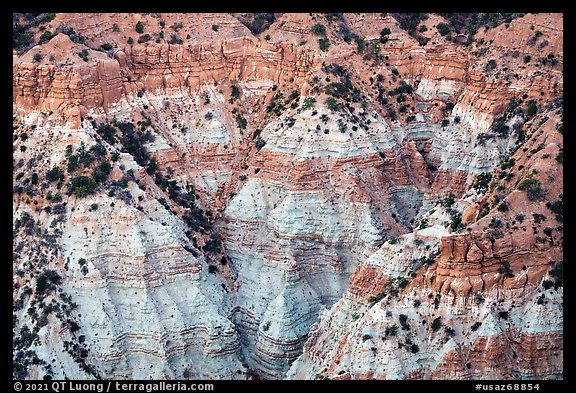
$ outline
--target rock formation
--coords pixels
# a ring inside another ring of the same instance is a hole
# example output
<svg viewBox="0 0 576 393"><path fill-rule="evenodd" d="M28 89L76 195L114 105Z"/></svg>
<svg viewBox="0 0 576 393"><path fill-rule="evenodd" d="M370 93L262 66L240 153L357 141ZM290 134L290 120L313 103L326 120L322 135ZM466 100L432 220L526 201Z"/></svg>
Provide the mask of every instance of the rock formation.
<svg viewBox="0 0 576 393"><path fill-rule="evenodd" d="M403 15L358 14L200 14L41 14L37 17L14 14L16 44L13 55L14 378L231 379L261 378L270 379L472 379L563 378L562 293L562 16L557 14L515 15L478 31L468 46L454 29L449 39L439 28L449 20L432 14L418 22L427 29L411 30ZM27 33L39 46L22 45Z"/></svg>

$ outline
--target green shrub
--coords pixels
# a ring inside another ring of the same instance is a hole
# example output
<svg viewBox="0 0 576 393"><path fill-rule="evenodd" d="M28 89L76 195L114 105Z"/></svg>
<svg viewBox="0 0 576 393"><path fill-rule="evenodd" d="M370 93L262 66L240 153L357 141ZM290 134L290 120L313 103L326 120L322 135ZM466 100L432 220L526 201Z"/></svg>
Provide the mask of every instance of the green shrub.
<svg viewBox="0 0 576 393"><path fill-rule="evenodd" d="M324 25L320 23L318 23L311 27L312 32L316 35L323 36L327 35L326 34L326 29Z"/></svg>
<svg viewBox="0 0 576 393"><path fill-rule="evenodd" d="M55 166L51 168L51 169L47 171L46 176L47 180L51 181L51 182L55 181L59 181L64 179L64 173L62 169L58 166Z"/></svg>
<svg viewBox="0 0 576 393"><path fill-rule="evenodd" d="M138 39L138 43L144 43L150 41L151 37L149 34L142 34Z"/></svg>
<svg viewBox="0 0 576 393"><path fill-rule="evenodd" d="M563 164L563 148L561 148L558 153L556 157L555 156L556 161L562 164Z"/></svg>
<svg viewBox="0 0 576 393"><path fill-rule="evenodd" d="M542 188L541 183L539 180L532 178L530 175L517 184L517 190L526 190L527 194L529 200L537 200L543 198L546 192Z"/></svg>
<svg viewBox="0 0 576 393"><path fill-rule="evenodd" d="M39 44L43 44L47 42L53 37L51 32L50 31L46 31L40 36L39 40Z"/></svg>
<svg viewBox="0 0 576 393"><path fill-rule="evenodd" d="M238 85L234 84L231 87L231 96L234 100L240 97L240 91Z"/></svg>
<svg viewBox="0 0 576 393"><path fill-rule="evenodd" d="M407 321L408 319L407 315L403 314L400 314L399 317L399 321L403 330L410 330L410 327Z"/></svg>
<svg viewBox="0 0 576 393"><path fill-rule="evenodd" d="M495 69L497 65L496 60L492 59L490 59L487 63L485 67L486 72L487 71L491 71Z"/></svg>
<svg viewBox="0 0 576 393"><path fill-rule="evenodd" d="M93 193L94 193L97 185L97 183L92 177L84 176L77 176L73 178L68 186L69 194L73 194L78 197L81 198Z"/></svg>
<svg viewBox="0 0 576 393"><path fill-rule="evenodd" d="M85 49L81 50L83 51L77 53L77 55L81 58L86 62L88 62L88 56L89 54L87 50Z"/></svg>
<svg viewBox="0 0 576 393"><path fill-rule="evenodd" d="M337 101L334 97L328 97L325 102L325 104L328 106L326 107L332 111L337 111L340 106Z"/></svg>
<svg viewBox="0 0 576 393"><path fill-rule="evenodd" d="M236 120L239 128L242 129L246 129L247 125L247 120L242 116L238 113L236 116Z"/></svg>
<svg viewBox="0 0 576 393"><path fill-rule="evenodd" d="M255 146L258 152L262 147L264 147L266 143L267 142L260 137L259 135L256 140Z"/></svg>
<svg viewBox="0 0 576 393"><path fill-rule="evenodd" d="M533 117L537 112L538 108L535 101L533 100L529 100L527 108L526 113L528 117L529 118Z"/></svg>
<svg viewBox="0 0 576 393"><path fill-rule="evenodd" d="M450 33L450 28L447 24L443 23L438 23L436 26L437 29L439 33L443 36L445 36Z"/></svg>
<svg viewBox="0 0 576 393"><path fill-rule="evenodd" d="M555 202L554 203L548 202L546 204L547 208L551 210L552 212L556 214L555 219L560 222L563 222L563 194L560 194L559 199Z"/></svg>
<svg viewBox="0 0 576 393"><path fill-rule="evenodd" d="M318 40L320 50L326 52L330 46L330 42L328 38L326 37L324 37Z"/></svg>
<svg viewBox="0 0 576 393"><path fill-rule="evenodd" d="M441 317L438 317L434 319L431 325L431 329L435 332L437 332L441 327L442 326Z"/></svg>
<svg viewBox="0 0 576 393"><path fill-rule="evenodd" d="M216 32L219 30L219 25L217 24L213 24L212 26L212 30Z"/></svg>
<svg viewBox="0 0 576 393"><path fill-rule="evenodd" d="M455 214L451 215L451 221L450 226L452 231L456 232L463 228L464 226L461 219L461 214L456 212Z"/></svg>
<svg viewBox="0 0 576 393"><path fill-rule="evenodd" d="M387 326L385 329L385 336L386 338L390 336L397 336L398 326L395 324L389 327Z"/></svg>
<svg viewBox="0 0 576 393"><path fill-rule="evenodd" d="M306 97L304 100L302 107L303 110L307 110L312 108L315 106L316 100L314 97Z"/></svg>
<svg viewBox="0 0 576 393"><path fill-rule="evenodd" d="M183 44L183 40L179 38L177 34L173 33L169 42L168 43L172 45L177 44Z"/></svg>
<svg viewBox="0 0 576 393"><path fill-rule="evenodd" d="M142 34L144 31L144 27L141 21L138 21L135 27L136 32L140 34Z"/></svg>
<svg viewBox="0 0 576 393"><path fill-rule="evenodd" d="M425 218L420 221L419 228L417 229L424 229L428 227L429 226L428 221L429 220Z"/></svg>
<svg viewBox="0 0 576 393"><path fill-rule="evenodd" d="M41 61L43 57L42 56L38 51L33 57L33 62L37 62L36 63Z"/></svg>

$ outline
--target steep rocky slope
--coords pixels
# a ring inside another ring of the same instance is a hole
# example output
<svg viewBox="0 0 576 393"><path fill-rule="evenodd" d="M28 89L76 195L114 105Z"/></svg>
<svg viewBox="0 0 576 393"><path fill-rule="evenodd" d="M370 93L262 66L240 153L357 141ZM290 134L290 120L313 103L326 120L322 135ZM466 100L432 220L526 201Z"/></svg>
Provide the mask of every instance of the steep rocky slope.
<svg viewBox="0 0 576 393"><path fill-rule="evenodd" d="M562 377L562 16L549 14L516 15L508 22L477 31L469 47L436 27L447 22L440 14L417 20L427 28L412 32L403 16L374 14L96 14L58 14L47 16L14 15L16 42L13 58L14 178L14 373L15 377L94 378L473 378Z"/></svg>

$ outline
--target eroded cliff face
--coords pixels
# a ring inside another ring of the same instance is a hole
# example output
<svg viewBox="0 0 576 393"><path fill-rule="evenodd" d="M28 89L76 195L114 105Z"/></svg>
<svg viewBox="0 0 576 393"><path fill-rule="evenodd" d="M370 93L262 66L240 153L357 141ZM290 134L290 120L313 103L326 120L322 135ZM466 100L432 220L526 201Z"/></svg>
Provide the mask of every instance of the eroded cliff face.
<svg viewBox="0 0 576 393"><path fill-rule="evenodd" d="M430 42L423 47L390 16L345 14L339 24L380 46L381 57L368 56L342 37L335 23L326 22L331 45L327 52L320 51L311 27L326 17L284 13L263 33L255 36L232 15L58 14L48 27L61 33L13 59L14 162L14 316L16 376L68 378L372 378L562 378L562 227L551 211L561 211L562 176L561 155L562 33L559 15L527 15L477 35L504 53L494 68L487 63L485 45L477 42L470 49L429 32ZM557 61L530 75L522 55L509 54L514 46L503 30L532 35L535 23ZM426 23L431 28L445 19L434 14ZM377 43L381 29L390 29L388 38ZM148 39L133 30L139 20ZM128 36L143 42L125 44Z"/></svg>

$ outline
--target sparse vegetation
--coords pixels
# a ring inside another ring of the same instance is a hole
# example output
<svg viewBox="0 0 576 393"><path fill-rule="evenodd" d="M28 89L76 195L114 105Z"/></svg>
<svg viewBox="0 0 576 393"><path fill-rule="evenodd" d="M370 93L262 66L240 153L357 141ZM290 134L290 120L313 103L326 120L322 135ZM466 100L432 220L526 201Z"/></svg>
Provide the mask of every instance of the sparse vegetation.
<svg viewBox="0 0 576 393"><path fill-rule="evenodd" d="M325 36L326 34L326 29L324 25L320 23L318 23L313 26L312 27L311 29L314 34L320 36Z"/></svg>
<svg viewBox="0 0 576 393"><path fill-rule="evenodd" d="M83 61L88 62L88 56L89 54L87 50L85 49L81 50L83 51L77 53L78 55Z"/></svg>
<svg viewBox="0 0 576 393"><path fill-rule="evenodd" d="M241 19L241 21L253 34L257 35L261 33L267 29L276 19L275 15L272 13L257 13L259 14L254 14L251 21L248 19Z"/></svg>
<svg viewBox="0 0 576 393"><path fill-rule="evenodd" d="M537 200L541 199L545 196L545 192L542 188L541 182L539 180L532 177L532 173L525 178L519 182L516 188L520 190L526 191L529 200Z"/></svg>
<svg viewBox="0 0 576 393"><path fill-rule="evenodd" d="M68 186L68 195L73 194L78 197L81 198L94 193L97 185L97 183L92 177L84 176L77 176L73 178Z"/></svg>
<svg viewBox="0 0 576 393"><path fill-rule="evenodd" d="M477 177L473 186L475 190L481 194L485 194L488 189L488 187L492 179L492 174L490 173L482 173L477 176Z"/></svg>
<svg viewBox="0 0 576 393"><path fill-rule="evenodd" d="M563 222L563 194L560 194L558 200L553 203L549 202L546 203L546 207L552 211L555 215L555 219L560 222Z"/></svg>
<svg viewBox="0 0 576 393"><path fill-rule="evenodd" d="M324 37L318 40L320 50L325 52L328 51L328 50L330 46L330 40L326 37Z"/></svg>
<svg viewBox="0 0 576 393"><path fill-rule="evenodd" d="M136 32L140 34L142 34L144 31L144 27L142 22L140 21L139 20L136 24L135 29Z"/></svg>

